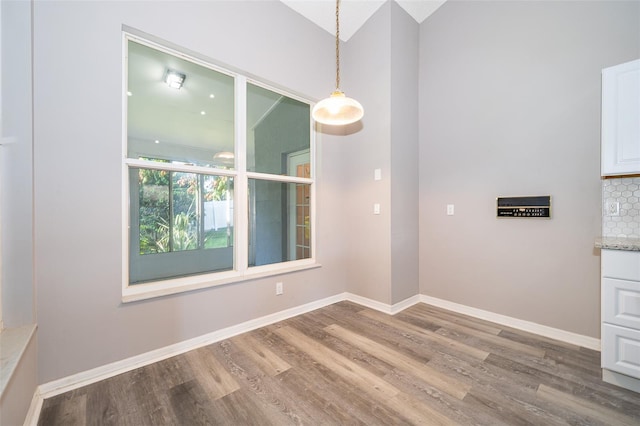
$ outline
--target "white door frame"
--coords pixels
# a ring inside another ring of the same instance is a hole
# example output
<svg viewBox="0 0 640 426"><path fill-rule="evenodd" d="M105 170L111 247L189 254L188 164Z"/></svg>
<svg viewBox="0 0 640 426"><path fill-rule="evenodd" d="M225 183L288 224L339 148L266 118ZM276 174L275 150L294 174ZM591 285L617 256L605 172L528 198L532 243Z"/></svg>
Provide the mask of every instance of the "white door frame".
<svg viewBox="0 0 640 426"><path fill-rule="evenodd" d="M296 260L296 237L297 233L296 224L296 219L297 215L296 208L296 184L290 186L288 193L289 200L288 201L289 207L287 225L289 230L288 243L288 252L289 260ZM305 149L287 154L287 171L289 176L295 176L296 167L303 164L310 163L310 149Z"/></svg>

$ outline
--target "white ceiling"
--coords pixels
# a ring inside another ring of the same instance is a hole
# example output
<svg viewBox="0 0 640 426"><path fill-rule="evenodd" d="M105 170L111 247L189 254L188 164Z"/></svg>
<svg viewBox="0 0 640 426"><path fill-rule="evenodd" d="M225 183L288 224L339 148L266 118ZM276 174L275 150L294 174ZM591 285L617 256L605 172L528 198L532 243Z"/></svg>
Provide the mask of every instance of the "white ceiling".
<svg viewBox="0 0 640 426"><path fill-rule="evenodd" d="M420 24L447 0L340 0L340 39L347 42L367 20L387 1L395 1L400 6ZM335 10L336 4L334 0L280 0L286 5L325 30L334 36L336 29L335 16Z"/></svg>

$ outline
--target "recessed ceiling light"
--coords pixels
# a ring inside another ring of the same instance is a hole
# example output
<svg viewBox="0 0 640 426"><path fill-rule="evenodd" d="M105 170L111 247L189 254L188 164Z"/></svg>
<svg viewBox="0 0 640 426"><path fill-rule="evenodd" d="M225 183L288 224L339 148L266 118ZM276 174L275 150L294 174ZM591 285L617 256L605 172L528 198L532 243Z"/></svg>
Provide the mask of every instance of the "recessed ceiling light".
<svg viewBox="0 0 640 426"><path fill-rule="evenodd" d="M204 110L199 113L204 116L205 114L206 116L206 110L205 112Z"/></svg>
<svg viewBox="0 0 640 426"><path fill-rule="evenodd" d="M127 96L132 96L132 92L131 91L127 91Z"/></svg>
<svg viewBox="0 0 640 426"><path fill-rule="evenodd" d="M158 140L153 141L157 144L158 144L161 142Z"/></svg>
<svg viewBox="0 0 640 426"><path fill-rule="evenodd" d="M215 99L215 95L213 93L209 95L209 98L213 99L214 97Z"/></svg>
<svg viewBox="0 0 640 426"><path fill-rule="evenodd" d="M167 69L164 77L164 81L171 87L176 89L180 89L184 83L185 79L186 79L186 75L170 69Z"/></svg>

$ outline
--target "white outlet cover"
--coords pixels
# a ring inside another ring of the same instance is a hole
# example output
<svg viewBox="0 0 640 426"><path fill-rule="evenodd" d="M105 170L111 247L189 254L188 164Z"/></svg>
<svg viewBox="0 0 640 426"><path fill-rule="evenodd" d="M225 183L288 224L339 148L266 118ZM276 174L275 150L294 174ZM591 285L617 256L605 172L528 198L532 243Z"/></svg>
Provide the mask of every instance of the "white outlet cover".
<svg viewBox="0 0 640 426"><path fill-rule="evenodd" d="M616 201L617 202L607 202L606 204L606 208L605 215L612 216L619 216L620 214L620 203Z"/></svg>

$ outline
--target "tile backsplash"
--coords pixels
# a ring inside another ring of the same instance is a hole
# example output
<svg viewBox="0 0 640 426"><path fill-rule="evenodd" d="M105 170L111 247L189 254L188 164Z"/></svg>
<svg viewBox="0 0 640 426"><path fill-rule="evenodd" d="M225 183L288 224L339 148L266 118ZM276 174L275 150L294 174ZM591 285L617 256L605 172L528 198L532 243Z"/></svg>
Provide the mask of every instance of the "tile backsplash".
<svg viewBox="0 0 640 426"><path fill-rule="evenodd" d="M621 177L621 178L602 179L603 208L602 223L602 235L606 237L621 237L640 238L640 177ZM612 215L610 207L612 203L619 203L619 215Z"/></svg>

